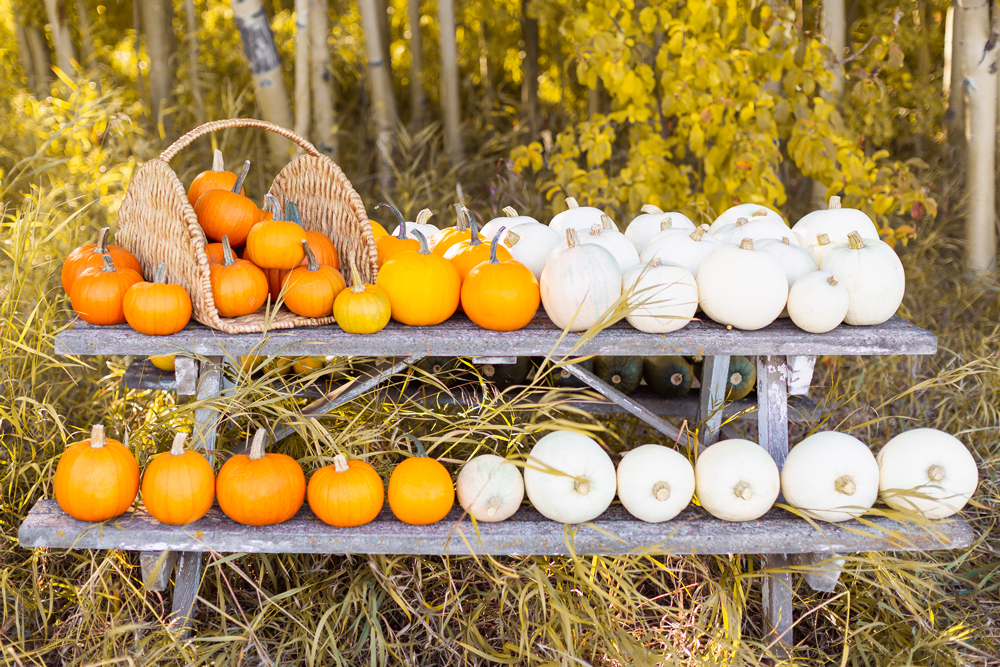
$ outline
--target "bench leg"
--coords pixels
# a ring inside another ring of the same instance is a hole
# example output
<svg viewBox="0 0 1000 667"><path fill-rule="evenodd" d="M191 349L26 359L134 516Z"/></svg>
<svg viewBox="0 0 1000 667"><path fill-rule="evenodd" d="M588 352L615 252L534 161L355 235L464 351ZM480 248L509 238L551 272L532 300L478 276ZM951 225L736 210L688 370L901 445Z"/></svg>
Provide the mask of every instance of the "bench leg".
<svg viewBox="0 0 1000 667"><path fill-rule="evenodd" d="M838 582L845 560L828 553L806 553L791 555L792 564L799 567L809 568L801 573L803 579L811 589L821 592L833 592Z"/></svg>
<svg viewBox="0 0 1000 667"><path fill-rule="evenodd" d="M702 450L718 441L723 418L723 407L726 391L730 356L706 356L703 361L700 396L699 401L698 422L702 424L703 431L699 439L699 446Z"/></svg>
<svg viewBox="0 0 1000 667"><path fill-rule="evenodd" d="M182 637L187 637L191 634L193 623L193 609L201 578L202 553L196 552L181 552L177 561L171 616L171 622Z"/></svg>
<svg viewBox="0 0 1000 667"><path fill-rule="evenodd" d="M177 559L177 552L154 552L140 552L140 562L144 588L151 591L164 591L168 586L170 577Z"/></svg>
<svg viewBox="0 0 1000 667"><path fill-rule="evenodd" d="M764 569L777 569L786 571L768 573L765 577L763 585L763 601L764 613L770 627L772 638L777 640L775 655L781 658L787 657L784 647L792 644L793 638L792 626L793 622L793 595L791 574L788 570L789 564L788 556L781 554L768 554L763 557Z"/></svg>

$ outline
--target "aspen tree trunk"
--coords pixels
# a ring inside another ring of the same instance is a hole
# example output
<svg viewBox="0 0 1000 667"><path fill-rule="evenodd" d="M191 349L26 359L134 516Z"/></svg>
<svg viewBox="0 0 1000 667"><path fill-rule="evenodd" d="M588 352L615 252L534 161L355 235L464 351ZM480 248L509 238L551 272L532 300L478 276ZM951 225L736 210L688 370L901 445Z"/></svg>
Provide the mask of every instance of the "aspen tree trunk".
<svg viewBox="0 0 1000 667"><path fill-rule="evenodd" d="M838 99L842 95L844 87L844 78L843 67L838 64L844 57L844 48L846 44L846 35L847 31L846 18L845 0L823 0L822 6L823 32L829 42L831 50L831 68L836 78L832 91Z"/></svg>
<svg viewBox="0 0 1000 667"><path fill-rule="evenodd" d="M976 271L995 269L996 239L995 214L995 173L997 98L997 43L991 36L990 6L988 0L963 0L961 53L964 61L965 119L965 136L968 154L966 181L967 206L966 225L967 261L969 268Z"/></svg>
<svg viewBox="0 0 1000 667"><path fill-rule="evenodd" d="M24 25L21 24L19 14L15 14L15 35L19 60L25 79L27 90L38 97L38 89L35 78L35 73L32 61L31 54Z"/></svg>
<svg viewBox="0 0 1000 667"><path fill-rule="evenodd" d="M231 0L234 17L251 73L255 99L263 119L281 127L291 129L293 125L292 116L282 70L282 63L275 45L273 34L261 0ZM266 132L272 159L277 163L286 163L291 153L291 143L274 133Z"/></svg>
<svg viewBox="0 0 1000 667"><path fill-rule="evenodd" d="M383 58L379 27L378 6L375 0L359 0L358 4L365 36L365 44L371 90L372 108L376 128L377 144L380 158L379 167L379 181L383 194L391 188L392 177L391 159L392 133L395 128L397 116L388 61Z"/></svg>
<svg viewBox="0 0 1000 667"><path fill-rule="evenodd" d="M960 143L964 136L963 130L965 113L964 109L963 74L964 57L961 52L963 18L959 0L953 0L946 13L944 65L943 83L944 93L948 98L948 106L946 116L949 140L953 143Z"/></svg>
<svg viewBox="0 0 1000 667"><path fill-rule="evenodd" d="M336 117L335 119L333 85L328 44L329 22L327 0L311 0L309 27L309 37L311 56L312 93L313 101L313 119L316 125L315 134L318 148L332 159L337 161Z"/></svg>
<svg viewBox="0 0 1000 667"><path fill-rule="evenodd" d="M47 97L50 93L51 55L44 35L41 29L35 25L25 24L24 31L31 57L31 62L34 69L35 93L39 99Z"/></svg>
<svg viewBox="0 0 1000 667"><path fill-rule="evenodd" d="M537 19L529 17L528 12L529 0L522 0L522 36L524 43L524 60L522 90L522 113L526 118L532 138L536 137L539 131L538 106L537 98L538 88L538 61L539 35Z"/></svg>
<svg viewBox="0 0 1000 667"><path fill-rule="evenodd" d="M294 131L302 137L308 137L311 107L310 98L310 91L311 77L309 69L309 8L310 0L295 0L296 27L295 46L295 116Z"/></svg>
<svg viewBox="0 0 1000 667"><path fill-rule="evenodd" d="M146 39L146 45L149 58L149 78L151 113L158 136L162 139L172 135L172 126L170 109L173 105L173 88L174 80L173 65L170 61L173 50L173 8L171 0L144 0L140 5L142 14L141 19Z"/></svg>
<svg viewBox="0 0 1000 667"><path fill-rule="evenodd" d="M411 54L410 83L411 130L416 130L423 127L426 117L426 97L422 79L423 65L422 29L420 23L421 13L421 0L408 0L408 14L410 34L410 50Z"/></svg>
<svg viewBox="0 0 1000 667"><path fill-rule="evenodd" d="M457 59L457 48L453 4L452 0L438 0L441 58L442 98L446 149L451 162L455 163L461 160L464 152L460 123L459 73Z"/></svg>
<svg viewBox="0 0 1000 667"><path fill-rule="evenodd" d="M51 27L53 43L56 56L56 65L68 76L75 76L75 70L72 63L76 60L76 55L68 25L64 0L43 0L48 20Z"/></svg>
<svg viewBox="0 0 1000 667"><path fill-rule="evenodd" d="M88 12L85 0L76 0L75 4L77 17L77 25L81 35L81 63L85 64L89 64L94 55L94 49Z"/></svg>
<svg viewBox="0 0 1000 667"><path fill-rule="evenodd" d="M387 64L387 69L390 74L390 81L392 81L391 40L391 25L389 0L376 0L379 20L380 42L383 58Z"/></svg>
<svg viewBox="0 0 1000 667"><path fill-rule="evenodd" d="M198 17L193 0L184 0L184 9L187 29L185 37L188 45L187 51L189 84L195 103L197 123L202 124L205 120L204 105L201 93L199 56L200 50L198 35Z"/></svg>

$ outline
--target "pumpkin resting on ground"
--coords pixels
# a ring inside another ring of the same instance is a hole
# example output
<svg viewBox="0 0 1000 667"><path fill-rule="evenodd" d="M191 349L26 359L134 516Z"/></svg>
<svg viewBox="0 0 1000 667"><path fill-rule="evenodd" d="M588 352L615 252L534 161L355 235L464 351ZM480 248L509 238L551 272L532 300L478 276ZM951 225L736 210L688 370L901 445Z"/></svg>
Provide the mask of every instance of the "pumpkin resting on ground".
<svg viewBox="0 0 1000 667"><path fill-rule="evenodd" d="M107 325L120 324L126 321L123 305L126 293L132 285L142 282L142 276L131 269L119 269L115 267L110 255L103 255L104 266L102 270L92 269L86 271L74 282L70 295L72 307L83 320L96 325Z"/></svg>
<svg viewBox="0 0 1000 667"><path fill-rule="evenodd" d="M68 514L79 520L94 522L103 521L119 516L131 506L135 499L139 486L139 468L134 456L123 444L116 440L106 438L103 425L95 425L92 429L90 438L70 445L60 459L54 477L54 495L61 508Z"/></svg>
<svg viewBox="0 0 1000 667"><path fill-rule="evenodd" d="M71 293L72 286L78 277L89 270L104 268L103 255L110 254L115 267L132 269L141 275L143 269L137 258L126 250L118 246L108 244L108 238L110 234L110 228L105 227L101 229L98 243L82 246L75 249L69 254L64 262L61 275L62 285L67 295Z"/></svg>
<svg viewBox="0 0 1000 667"><path fill-rule="evenodd" d="M124 295L123 308L126 320L135 330L148 335L168 335L176 333L184 328L190 320L192 309L192 302L186 290L178 284L165 284L166 263L161 263L157 270L153 283L141 282L133 284Z"/></svg>
<svg viewBox="0 0 1000 667"><path fill-rule="evenodd" d="M222 264L210 265L210 279L215 305L222 317L238 317L256 312L266 301L268 294L267 280L262 270L249 261L234 259L228 237L222 236L224 258Z"/></svg>
<svg viewBox="0 0 1000 667"><path fill-rule="evenodd" d="M301 507L305 499L306 485L304 473L296 460L284 454L276 453L265 453L265 429L259 429L254 437L249 455L236 455L227 460L218 474L216 485L217 498L221 509L232 520L245 525L262 526L279 524L293 517Z"/></svg>
<svg viewBox="0 0 1000 667"><path fill-rule="evenodd" d="M372 466L366 462L358 460L348 461L342 453L334 457L334 463L315 471L308 484L308 503L314 514L327 524L338 527L351 527L360 526L368 523L378 516L384 504L385 489L381 478Z"/></svg>
<svg viewBox="0 0 1000 667"><path fill-rule="evenodd" d="M402 522L413 525L425 525L435 523L445 517L453 506L455 495L453 482L446 468L439 462L428 457L421 442L412 435L406 434L417 446L417 456L406 459L393 470L388 486L388 501L393 514Z"/></svg>
<svg viewBox="0 0 1000 667"><path fill-rule="evenodd" d="M198 452L184 449L187 433L176 433L171 450L158 455L147 465L142 481L142 494L145 507L154 518L167 525L182 525L196 521L203 517L211 507L215 496L215 476L212 466L206 458Z"/></svg>

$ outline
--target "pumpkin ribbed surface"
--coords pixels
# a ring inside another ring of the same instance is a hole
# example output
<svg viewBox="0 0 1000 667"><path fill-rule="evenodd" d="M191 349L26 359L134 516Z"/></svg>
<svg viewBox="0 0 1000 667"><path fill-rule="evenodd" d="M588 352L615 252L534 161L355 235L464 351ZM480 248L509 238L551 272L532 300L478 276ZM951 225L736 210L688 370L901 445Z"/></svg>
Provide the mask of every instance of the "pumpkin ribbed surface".
<svg viewBox="0 0 1000 667"><path fill-rule="evenodd" d="M68 514L79 520L94 522L107 520L118 516L127 510L135 500L139 486L139 467L133 455L120 441L105 438L103 426L94 426L90 438L70 445L60 459L54 478L54 495L61 508Z"/></svg>
<svg viewBox="0 0 1000 667"><path fill-rule="evenodd" d="M236 455L229 459L220 470L217 480L217 496L220 507L229 518L241 524L259 526L278 524L290 519L298 512L305 499L306 485L304 474L296 460L289 456L278 453L267 453L255 459L253 449L250 455Z"/></svg>
<svg viewBox="0 0 1000 667"><path fill-rule="evenodd" d="M308 503L313 512L327 524L338 527L354 527L368 523L378 516L384 504L385 489L381 478L372 466L364 461L354 460L348 461L340 455L333 465L325 466L314 473L308 484Z"/></svg>

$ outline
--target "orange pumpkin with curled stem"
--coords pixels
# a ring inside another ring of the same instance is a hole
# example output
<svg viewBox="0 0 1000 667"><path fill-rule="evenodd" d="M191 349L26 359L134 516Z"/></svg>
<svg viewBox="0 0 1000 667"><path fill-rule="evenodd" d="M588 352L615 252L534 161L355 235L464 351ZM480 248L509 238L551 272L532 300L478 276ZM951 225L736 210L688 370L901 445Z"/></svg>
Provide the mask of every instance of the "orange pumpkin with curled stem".
<svg viewBox="0 0 1000 667"><path fill-rule="evenodd" d="M489 260L480 264L471 270L463 282L461 297L463 310L472 321L486 329L500 331L512 331L526 326L533 318L540 304L540 287L531 271L515 260L499 261L496 250L504 228L501 227L490 244L491 252Z"/></svg>
<svg viewBox="0 0 1000 667"><path fill-rule="evenodd" d="M425 236L418 230L413 232L417 237L420 248L418 252L404 251L389 259L379 271L375 284L384 290L389 297L392 318L403 324L417 326L427 326L441 323L453 315L457 309L460 297L461 279L453 264L442 257L431 253Z"/></svg>
<svg viewBox="0 0 1000 667"><path fill-rule="evenodd" d="M211 170L202 172L195 177L188 190L188 200L193 208L202 194L209 191L217 189L232 190L238 179L238 175L225 170L222 151L215 149L213 157L213 164ZM239 194L244 194L242 187Z"/></svg>
<svg viewBox="0 0 1000 667"><path fill-rule="evenodd" d="M491 254L491 246L483 242L482 238L478 231L478 225L475 217L468 214L468 210L463 206L463 211L469 216L470 228L468 238L454 244L444 255L455 267L463 280L474 267L489 259ZM497 258L503 262L513 259L508 250L502 246L496 248Z"/></svg>
<svg viewBox="0 0 1000 667"><path fill-rule="evenodd" d="M61 508L69 515L79 520L93 522L104 521L118 516L130 508L136 497L139 487L139 468L134 456L121 442L106 437L103 425L93 425L90 438L70 445L60 459L54 477L54 495Z"/></svg>
<svg viewBox="0 0 1000 667"><path fill-rule="evenodd" d="M221 241L223 236L228 236L231 245L241 246L245 243L252 228L259 222L269 219L269 214L258 208L254 202L241 194L242 186L250 167L250 161L246 161L243 169L232 190L211 190L201 195L194 206L198 221L209 238L216 241Z"/></svg>
<svg viewBox="0 0 1000 667"><path fill-rule="evenodd" d="M160 263L153 282L142 282L132 285L124 295L123 309L126 320L136 331L149 335L171 335L183 329L189 323L192 312L192 302L186 290L181 285L165 283L166 263Z"/></svg>
<svg viewBox="0 0 1000 667"><path fill-rule="evenodd" d="M355 262L352 257L351 263L352 286L338 294L334 302L333 313L337 322L345 332L355 334L373 334L383 329L391 318L391 304L388 296L381 287L362 282Z"/></svg>
<svg viewBox="0 0 1000 667"><path fill-rule="evenodd" d="M378 266L382 266L394 256L402 252L412 250L419 250L421 244L415 239L407 238L407 231L406 222L399 210L387 203L381 202L375 206L376 210L383 207L387 208L397 217L399 224L395 235L385 235L376 240L376 247L378 255Z"/></svg>
<svg viewBox="0 0 1000 667"><path fill-rule="evenodd" d="M144 505L151 515L162 523L170 525L184 525L201 519L211 507L215 496L215 475L211 464L200 452L184 449L187 433L176 433L170 451L158 455L146 466L141 486Z"/></svg>
<svg viewBox="0 0 1000 667"><path fill-rule="evenodd" d="M236 317L250 314L257 311L266 301L268 293L267 279L262 270L248 260L234 259L227 235L222 237L224 259L222 263L209 266L212 291L216 307L222 317Z"/></svg>
<svg viewBox="0 0 1000 667"><path fill-rule="evenodd" d="M388 486L388 501L393 514L402 522L413 525L425 525L435 523L444 518L453 507L455 495L454 486L450 473L440 462L427 456L422 441L409 434L404 435L413 441L417 449L417 455L406 459L393 470Z"/></svg>
<svg viewBox="0 0 1000 667"><path fill-rule="evenodd" d="M100 232L98 243L85 245L74 249L67 257L63 264L61 276L62 285L66 294L70 294L72 286L76 279L85 272L92 269L103 269L104 265L103 255L110 254L116 267L132 269L141 275L142 271L141 265L136 257L126 250L118 246L107 244L111 229L105 226Z"/></svg>
<svg viewBox="0 0 1000 667"><path fill-rule="evenodd" d="M334 300L339 293L346 288L346 283L342 275L332 267L319 265L312 250L304 239L302 245L308 260L308 266L293 269L283 283L284 304L293 312L304 317L318 318L332 315Z"/></svg>
<svg viewBox="0 0 1000 667"><path fill-rule="evenodd" d="M301 507L305 499L306 483L302 468L294 458L280 453L265 453L266 431L260 428L255 435L248 455L235 455L228 459L219 472L216 482L216 494L220 508L232 520L245 525L262 526L279 524L293 517Z"/></svg>
<svg viewBox="0 0 1000 667"><path fill-rule="evenodd" d="M103 269L89 269L75 280L70 295L72 307L84 321L97 325L112 325L126 322L124 307L125 294L132 285L143 282L142 275L131 269L120 269L115 267L110 254L103 255Z"/></svg>
<svg viewBox="0 0 1000 667"><path fill-rule="evenodd" d="M451 247L458 243L469 239L470 230L469 218L461 204L455 203L455 207L457 215L457 222L455 226L443 229L432 236L429 240L431 244L432 250L437 255L444 256ZM479 240L484 240L480 233Z"/></svg>

